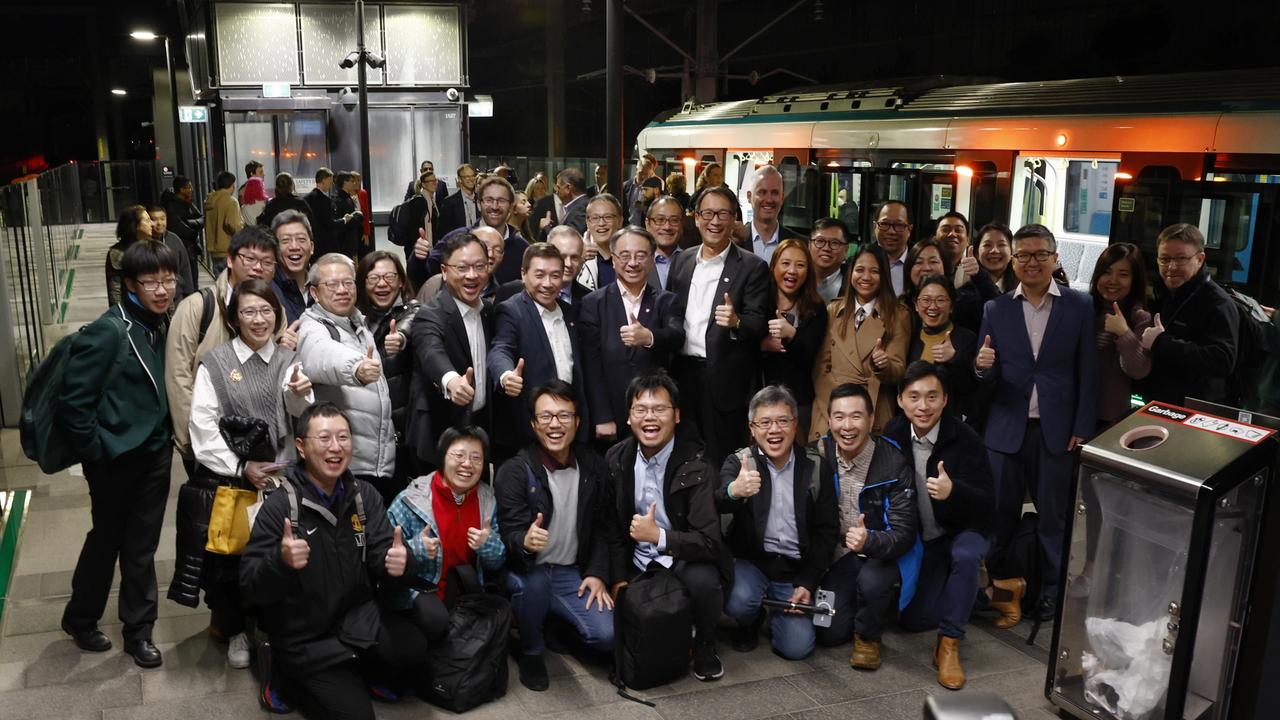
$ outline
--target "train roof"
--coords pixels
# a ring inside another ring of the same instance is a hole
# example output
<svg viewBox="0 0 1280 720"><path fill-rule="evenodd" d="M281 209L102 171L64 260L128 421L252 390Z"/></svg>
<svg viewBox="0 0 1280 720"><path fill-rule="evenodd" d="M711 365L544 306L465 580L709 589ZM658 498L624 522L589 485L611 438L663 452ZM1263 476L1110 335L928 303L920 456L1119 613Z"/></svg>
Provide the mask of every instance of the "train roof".
<svg viewBox="0 0 1280 720"><path fill-rule="evenodd" d="M980 116L1133 113L1231 112L1280 110L1280 67L1218 72L1125 76L1030 82L967 82L958 78L934 77L801 88L752 100L727 101L700 105L688 101L682 108L661 114L649 126L735 122L758 122L833 119L871 119Z"/></svg>

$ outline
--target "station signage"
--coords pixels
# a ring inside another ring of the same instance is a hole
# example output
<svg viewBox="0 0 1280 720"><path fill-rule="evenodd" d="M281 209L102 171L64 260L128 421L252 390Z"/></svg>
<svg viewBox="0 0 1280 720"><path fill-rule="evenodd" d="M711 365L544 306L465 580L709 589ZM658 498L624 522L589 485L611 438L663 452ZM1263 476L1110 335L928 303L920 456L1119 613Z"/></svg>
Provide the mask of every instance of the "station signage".
<svg viewBox="0 0 1280 720"><path fill-rule="evenodd" d="M178 106L179 121L182 123L208 123L208 108L201 106Z"/></svg>

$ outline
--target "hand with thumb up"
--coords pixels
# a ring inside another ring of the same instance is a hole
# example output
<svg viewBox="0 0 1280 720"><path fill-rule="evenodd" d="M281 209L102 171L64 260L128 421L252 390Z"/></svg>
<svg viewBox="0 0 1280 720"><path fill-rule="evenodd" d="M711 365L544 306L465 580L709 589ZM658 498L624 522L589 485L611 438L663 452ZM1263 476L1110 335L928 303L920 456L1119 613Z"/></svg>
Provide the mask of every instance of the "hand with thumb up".
<svg viewBox="0 0 1280 720"><path fill-rule="evenodd" d="M645 515L634 514L630 526L630 537L637 542L645 542L657 545L660 539L660 529L656 521L656 502L651 502Z"/></svg>
<svg viewBox="0 0 1280 720"><path fill-rule="evenodd" d="M518 397L521 393L523 389L524 358L519 358L514 369L506 372L501 376L500 383L505 393L511 397Z"/></svg>
<svg viewBox="0 0 1280 720"><path fill-rule="evenodd" d="M956 353L955 348L951 341L951 331L946 331L942 342L933 346L931 350L932 361L936 364L944 364L951 361L954 357Z"/></svg>
<svg viewBox="0 0 1280 720"><path fill-rule="evenodd" d="M860 513L853 526L850 527L846 533L845 544L848 549L854 552L862 552L868 535L868 531L865 526L865 515Z"/></svg>
<svg viewBox="0 0 1280 720"><path fill-rule="evenodd" d="M723 293L723 304L716 306L714 312L715 322L718 326L733 329L737 329L741 322L739 316L735 311L729 292Z"/></svg>
<svg viewBox="0 0 1280 720"><path fill-rule="evenodd" d="M407 550L402 539L402 530L400 526L395 526L391 546L387 551L384 560L385 573L390 577L399 577L403 575L407 566Z"/></svg>
<svg viewBox="0 0 1280 720"><path fill-rule="evenodd" d="M376 351L372 343L367 347L366 356L357 368L355 375L356 379L362 384L367 385L371 383L376 382L381 375L381 362L376 355Z"/></svg>
<svg viewBox="0 0 1280 720"><path fill-rule="evenodd" d="M1145 350L1150 351L1156 340L1165 330L1161 320L1161 316L1158 312L1154 318L1154 324L1144 330L1141 340L1141 345Z"/></svg>
<svg viewBox="0 0 1280 720"><path fill-rule="evenodd" d="M281 335L277 342L281 346L296 351L298 347L299 337L300 320L294 320L285 330Z"/></svg>
<svg viewBox="0 0 1280 720"><path fill-rule="evenodd" d="M290 521L286 518L284 522L281 544L281 557L286 566L294 570L301 570L307 566L309 559L309 544L302 537L295 538Z"/></svg>
<svg viewBox="0 0 1280 720"><path fill-rule="evenodd" d="M623 345L629 348L636 347L650 347L653 343L654 337L652 332L638 321L634 314L628 313L628 324L620 327L619 334Z"/></svg>
<svg viewBox="0 0 1280 720"><path fill-rule="evenodd" d="M289 390L297 396L302 397L306 396L312 389L312 384L310 380L303 372L301 363L295 363L292 368L288 385Z"/></svg>
<svg viewBox="0 0 1280 720"><path fill-rule="evenodd" d="M973 246L969 245L959 263L960 268L966 281L970 280L977 275L980 266Z"/></svg>
<svg viewBox="0 0 1280 720"><path fill-rule="evenodd" d="M427 559L437 559L440 547L440 539L436 536L432 525L425 525L420 535L421 540Z"/></svg>
<svg viewBox="0 0 1280 720"><path fill-rule="evenodd" d="M946 500L950 495L953 487L951 479L945 470L943 461L939 461L937 467L937 476L931 476L926 479L926 488L929 495L932 499L941 500Z"/></svg>
<svg viewBox="0 0 1280 720"><path fill-rule="evenodd" d="M527 552L535 554L542 551L546 548L549 536L549 532L542 527L543 519L543 514L538 512L535 519L526 532L523 542L523 547Z"/></svg>
<svg viewBox="0 0 1280 720"><path fill-rule="evenodd" d="M486 526L482 528L471 527L467 529L467 544L470 549L478 552L487 541L490 535L490 528Z"/></svg>
<svg viewBox="0 0 1280 720"><path fill-rule="evenodd" d="M975 359L975 367L980 371L990 370L994 365L996 358L996 353L992 343L992 339L989 334L984 337L983 343L978 352Z"/></svg>
<svg viewBox="0 0 1280 720"><path fill-rule="evenodd" d="M775 319L768 321L768 327L769 335L783 341L790 340L795 337L796 329L787 316L782 310L777 310Z"/></svg>
<svg viewBox="0 0 1280 720"><path fill-rule="evenodd" d="M885 369L889 364L889 356L885 350L883 338L879 338L873 347L870 356L872 363L877 371Z"/></svg>
<svg viewBox="0 0 1280 720"><path fill-rule="evenodd" d="M468 367L464 375L455 376L452 380L450 380L447 387L451 401L456 405L465 407L471 403L474 398L475 393L474 388L474 368Z"/></svg>
<svg viewBox="0 0 1280 720"><path fill-rule="evenodd" d="M405 336L397 330L397 324L394 318L390 320L388 333L384 339L383 350L386 356L390 357L402 350L405 342Z"/></svg>
<svg viewBox="0 0 1280 720"><path fill-rule="evenodd" d="M539 220L539 230L545 230L553 224L552 214L549 210L542 219Z"/></svg>
<svg viewBox="0 0 1280 720"><path fill-rule="evenodd" d="M1117 302L1112 302L1112 312L1104 315L1104 330L1108 333L1118 338L1125 335L1130 331L1130 327Z"/></svg>

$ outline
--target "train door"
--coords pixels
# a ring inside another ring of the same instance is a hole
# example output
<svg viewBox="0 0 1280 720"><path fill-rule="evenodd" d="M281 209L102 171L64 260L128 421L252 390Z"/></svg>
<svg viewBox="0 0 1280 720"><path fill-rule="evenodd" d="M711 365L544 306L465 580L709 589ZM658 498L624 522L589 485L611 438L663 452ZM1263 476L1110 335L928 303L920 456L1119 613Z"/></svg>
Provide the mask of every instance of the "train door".
<svg viewBox="0 0 1280 720"><path fill-rule="evenodd" d="M955 171L949 167L906 167L901 163L894 163L895 167L858 169L862 176L863 231L868 238L872 237L871 224L878 215L881 206L888 200L899 200L907 204L914 227L912 241L931 235L938 220L946 213L955 209L957 178Z"/></svg>

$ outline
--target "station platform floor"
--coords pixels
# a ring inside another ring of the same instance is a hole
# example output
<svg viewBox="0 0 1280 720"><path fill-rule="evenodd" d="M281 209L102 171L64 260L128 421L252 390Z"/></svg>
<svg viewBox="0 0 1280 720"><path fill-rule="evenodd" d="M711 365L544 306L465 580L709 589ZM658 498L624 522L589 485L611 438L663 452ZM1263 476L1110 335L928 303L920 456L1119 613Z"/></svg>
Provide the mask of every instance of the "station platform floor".
<svg viewBox="0 0 1280 720"><path fill-rule="evenodd" d="M16 429L0 429L0 501L4 508L0 542L0 719L56 718L70 720L218 719L267 717L256 702L257 683L251 670L234 670L225 665L225 647L207 638L208 610L187 608L163 599L174 566L174 505L184 474L176 457L166 520L156 558L160 603L153 639L164 654L163 667L143 671L119 650L122 642L114 591L100 625L116 647L102 654L82 653L58 627L70 590L70 579L90 519L88 491L78 466L48 477L22 455ZM512 661L507 696L464 714L482 720L519 717L702 720L709 718L758 718L907 720L921 717L926 696L951 693L937 684L931 663L934 635L889 630L883 640L883 667L871 674L849 668L850 648L820 649L805 661L787 661L770 653L766 637L752 653L737 653L730 648L726 626L719 649L727 672L719 682L702 683L689 676L677 683L634 694L655 702L654 709L620 698L607 678L608 668L567 655L547 654L552 688L538 694L521 687ZM961 693L990 693L1005 699L1022 720L1047 720L1056 716L1044 697L1045 665L1052 628L1046 623L1033 646L1026 644L1029 621L1009 631L994 630L988 618L975 617L961 651L969 683ZM102 263L114 228L110 225L86 225L65 326L49 329L54 339L96 318L107 307ZM374 705L378 717L383 719L445 717L453 714L410 697L396 705Z"/></svg>

